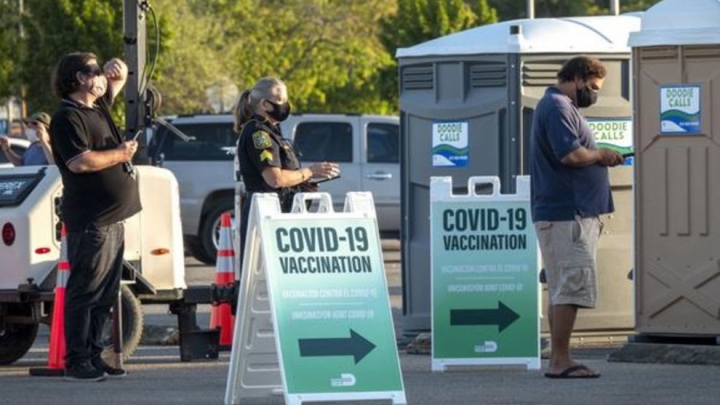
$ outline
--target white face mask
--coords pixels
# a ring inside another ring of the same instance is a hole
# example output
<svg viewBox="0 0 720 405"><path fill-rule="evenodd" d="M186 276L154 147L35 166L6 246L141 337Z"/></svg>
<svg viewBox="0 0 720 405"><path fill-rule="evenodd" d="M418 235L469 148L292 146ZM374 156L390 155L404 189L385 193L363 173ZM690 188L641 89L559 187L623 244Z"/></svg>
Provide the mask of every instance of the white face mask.
<svg viewBox="0 0 720 405"><path fill-rule="evenodd" d="M29 142L33 143L39 140L38 139L37 130L29 128L25 130L25 136Z"/></svg>
<svg viewBox="0 0 720 405"><path fill-rule="evenodd" d="M96 98L100 98L106 93L107 89L107 78L103 75L98 75L91 80L87 82L87 86L86 90Z"/></svg>

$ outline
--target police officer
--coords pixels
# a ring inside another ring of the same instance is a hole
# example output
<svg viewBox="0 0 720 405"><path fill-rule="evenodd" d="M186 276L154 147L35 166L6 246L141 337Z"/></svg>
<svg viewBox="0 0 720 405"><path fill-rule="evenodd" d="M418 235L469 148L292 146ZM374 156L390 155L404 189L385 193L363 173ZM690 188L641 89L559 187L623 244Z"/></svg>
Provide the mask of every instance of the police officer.
<svg viewBox="0 0 720 405"><path fill-rule="evenodd" d="M240 236L240 248L244 248L251 202L253 193L263 193L274 192L278 194L283 212L290 212L295 192L301 191L313 191L317 188L309 179L331 178L340 174L339 167L336 163L322 162L303 169L292 146L282 135L279 124L289 116L290 108L285 84L277 78L262 78L256 82L252 89L246 90L241 94L235 110L235 131L240 133L236 158L239 166L236 170L236 182L241 176L247 192L242 204Z"/></svg>

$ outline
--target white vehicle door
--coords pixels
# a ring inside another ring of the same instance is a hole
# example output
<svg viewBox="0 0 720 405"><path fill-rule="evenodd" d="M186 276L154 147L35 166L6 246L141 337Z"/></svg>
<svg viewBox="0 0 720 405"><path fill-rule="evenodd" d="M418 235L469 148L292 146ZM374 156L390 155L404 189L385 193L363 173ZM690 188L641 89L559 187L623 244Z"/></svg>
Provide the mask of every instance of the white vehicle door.
<svg viewBox="0 0 720 405"><path fill-rule="evenodd" d="M300 156L301 161L304 167L323 161L339 163L341 171L341 177L331 181L321 183L319 191L330 193L333 199L333 203L336 211L342 211L346 193L353 191L362 191L362 183L360 159L360 148L358 132L358 117L339 116L335 117L331 116L327 117L320 116L314 117L306 115L291 129L295 147ZM285 133L286 138L291 134Z"/></svg>
<svg viewBox="0 0 720 405"><path fill-rule="evenodd" d="M365 152L362 158L362 169L363 189L372 192L378 218L378 222L381 231L398 231L400 227L400 166L399 125L396 119L377 117L379 118L363 118L364 131L363 148Z"/></svg>
<svg viewBox="0 0 720 405"><path fill-rule="evenodd" d="M235 152L237 135L232 130L232 122L194 123L183 123L179 120L172 123L187 136L195 138L187 142L172 134L166 134L159 145L162 161L162 167L171 171L177 179L180 192L183 233L197 236L200 217L204 201L210 193L221 189L234 190L234 183L233 164Z"/></svg>

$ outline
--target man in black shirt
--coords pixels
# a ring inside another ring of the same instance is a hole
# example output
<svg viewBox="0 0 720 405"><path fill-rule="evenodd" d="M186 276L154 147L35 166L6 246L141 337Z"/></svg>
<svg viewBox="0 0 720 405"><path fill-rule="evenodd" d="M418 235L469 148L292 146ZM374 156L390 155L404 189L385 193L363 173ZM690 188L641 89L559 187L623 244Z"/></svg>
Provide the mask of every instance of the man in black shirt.
<svg viewBox="0 0 720 405"><path fill-rule="evenodd" d="M71 269L66 289L65 312L66 363L65 378L69 380L100 381L108 377L123 377L126 371L108 365L99 357L103 349L101 342L102 330L109 318L110 311L118 295L122 271L124 250L124 220L141 210L138 187L130 162L137 148L136 141L125 141L113 120L109 108L126 82L127 66L120 59L111 59L101 69L93 53L72 53L63 57L57 65L53 79L54 92L62 100L53 117L50 130L53 154L62 178L64 188L61 211L67 231L68 259Z"/></svg>

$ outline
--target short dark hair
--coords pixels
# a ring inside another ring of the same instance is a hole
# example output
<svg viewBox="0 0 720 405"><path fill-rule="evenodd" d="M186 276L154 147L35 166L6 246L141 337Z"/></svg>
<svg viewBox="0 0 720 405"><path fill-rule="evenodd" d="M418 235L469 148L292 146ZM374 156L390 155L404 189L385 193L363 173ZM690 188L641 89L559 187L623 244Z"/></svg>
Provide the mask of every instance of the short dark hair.
<svg viewBox="0 0 720 405"><path fill-rule="evenodd" d="M52 79L52 86L54 94L59 98L63 98L76 91L80 84L77 80L76 73L92 59L97 59L95 54L87 52L75 52L63 56L55 68Z"/></svg>
<svg viewBox="0 0 720 405"><path fill-rule="evenodd" d="M570 59L564 63L561 69L557 74L558 79L562 82L567 82L572 81L578 78L585 80L592 78L604 78L608 72L598 58L586 56L578 56Z"/></svg>

